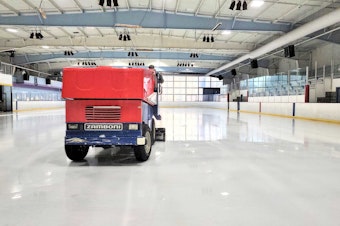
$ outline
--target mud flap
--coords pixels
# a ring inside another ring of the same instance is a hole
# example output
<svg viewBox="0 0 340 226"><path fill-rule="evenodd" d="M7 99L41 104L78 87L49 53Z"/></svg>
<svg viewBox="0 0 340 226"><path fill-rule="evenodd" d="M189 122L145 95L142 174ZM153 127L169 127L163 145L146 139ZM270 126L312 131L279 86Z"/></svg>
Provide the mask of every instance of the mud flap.
<svg viewBox="0 0 340 226"><path fill-rule="evenodd" d="M165 128L156 128L156 141L165 141L166 131L165 133Z"/></svg>

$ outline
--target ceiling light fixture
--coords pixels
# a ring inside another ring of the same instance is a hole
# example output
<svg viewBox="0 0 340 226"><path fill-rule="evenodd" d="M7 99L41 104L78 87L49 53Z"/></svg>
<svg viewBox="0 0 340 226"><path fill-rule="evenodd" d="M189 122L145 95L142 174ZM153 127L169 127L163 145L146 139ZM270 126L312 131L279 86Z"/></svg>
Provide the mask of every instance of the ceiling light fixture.
<svg viewBox="0 0 340 226"><path fill-rule="evenodd" d="M18 31L18 30L11 28L7 28L6 31L13 33L17 33Z"/></svg>
<svg viewBox="0 0 340 226"><path fill-rule="evenodd" d="M241 10L247 10L248 6L247 2L245 1L247 0L240 1L242 0L238 0L237 5L236 2L237 1L233 0L229 8L230 10L234 10L235 8L235 4L236 6L236 10L240 11Z"/></svg>
<svg viewBox="0 0 340 226"><path fill-rule="evenodd" d="M230 10L234 10L236 2L234 1L236 0L233 0L229 8Z"/></svg>
<svg viewBox="0 0 340 226"><path fill-rule="evenodd" d="M247 10L247 2L244 0L242 7L243 10Z"/></svg>
<svg viewBox="0 0 340 226"><path fill-rule="evenodd" d="M227 35L231 34L231 31L230 30L226 30L222 32L222 35Z"/></svg>
<svg viewBox="0 0 340 226"><path fill-rule="evenodd" d="M240 0L239 0L236 7L236 10L241 10L241 8L242 4Z"/></svg>
<svg viewBox="0 0 340 226"><path fill-rule="evenodd" d="M250 7L256 8L261 7L264 3L264 1L262 0L253 0L252 2L251 0Z"/></svg>

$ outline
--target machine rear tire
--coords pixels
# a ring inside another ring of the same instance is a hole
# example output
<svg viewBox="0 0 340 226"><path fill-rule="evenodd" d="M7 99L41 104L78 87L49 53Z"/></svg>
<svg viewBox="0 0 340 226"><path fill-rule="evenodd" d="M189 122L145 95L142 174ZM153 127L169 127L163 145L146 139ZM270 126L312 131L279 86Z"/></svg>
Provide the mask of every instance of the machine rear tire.
<svg viewBox="0 0 340 226"><path fill-rule="evenodd" d="M134 147L134 152L136 160L142 162L148 160L149 157L151 153L152 141L151 133L149 128L147 125L143 125L143 136L144 136L146 141L145 145L137 146Z"/></svg>
<svg viewBox="0 0 340 226"><path fill-rule="evenodd" d="M65 145L65 151L67 156L70 160L77 161L82 161L86 156L88 152L89 148L89 146L77 145Z"/></svg>

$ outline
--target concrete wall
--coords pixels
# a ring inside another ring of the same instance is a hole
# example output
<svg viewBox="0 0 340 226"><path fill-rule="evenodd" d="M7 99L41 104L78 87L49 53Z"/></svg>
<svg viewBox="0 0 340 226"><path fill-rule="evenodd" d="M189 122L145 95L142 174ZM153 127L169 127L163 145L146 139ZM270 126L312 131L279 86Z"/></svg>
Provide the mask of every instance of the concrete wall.
<svg viewBox="0 0 340 226"><path fill-rule="evenodd" d="M312 51L312 61L314 66L314 62L317 61L318 63L318 67L320 67L324 65L331 65L331 61L334 60L335 65L340 64L340 45L334 44L329 44L322 46Z"/></svg>
<svg viewBox="0 0 340 226"><path fill-rule="evenodd" d="M288 71L296 69L299 67L298 61L293 59L284 58L279 61L278 70L280 72L284 72L288 73Z"/></svg>
<svg viewBox="0 0 340 226"><path fill-rule="evenodd" d="M335 92L337 87L340 87L340 79L334 79L333 82L332 87L332 91Z"/></svg>

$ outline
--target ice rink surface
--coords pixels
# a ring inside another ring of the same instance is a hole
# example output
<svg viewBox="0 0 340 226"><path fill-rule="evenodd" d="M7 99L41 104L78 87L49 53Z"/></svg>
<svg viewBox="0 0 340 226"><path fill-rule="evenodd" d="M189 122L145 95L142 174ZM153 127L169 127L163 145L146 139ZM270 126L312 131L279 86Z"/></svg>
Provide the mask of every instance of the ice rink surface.
<svg viewBox="0 0 340 226"><path fill-rule="evenodd" d="M65 131L64 110L0 114L0 225L47 226L79 225L150 226L288 226L335 226L340 224L340 125L250 114L229 112L222 110L191 108L163 108L161 112L163 120L156 124L166 128L166 142L158 142L153 146L151 158L145 163L136 162L132 150L113 148L109 149L91 148L84 162L76 163L72 162L65 156L63 144Z"/></svg>

